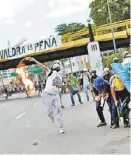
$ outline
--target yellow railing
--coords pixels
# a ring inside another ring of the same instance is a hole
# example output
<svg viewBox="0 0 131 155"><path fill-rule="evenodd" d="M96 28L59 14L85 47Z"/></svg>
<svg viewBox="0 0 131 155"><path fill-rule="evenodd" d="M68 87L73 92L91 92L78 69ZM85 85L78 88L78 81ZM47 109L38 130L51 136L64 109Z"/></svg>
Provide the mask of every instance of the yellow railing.
<svg viewBox="0 0 131 155"><path fill-rule="evenodd" d="M131 35L131 20L127 20L125 21L126 25L127 34L130 35Z"/></svg>
<svg viewBox="0 0 131 155"><path fill-rule="evenodd" d="M131 20L129 19L127 20L121 21L113 23L114 32L115 36L115 38L124 38L128 36L129 35L131 35ZM95 40L100 41L104 41L108 40L111 36L111 29L109 24L105 24L107 25L97 26L93 27L94 37L95 35ZM62 36L62 41L63 43L72 41L77 40L84 38L88 38L89 36L89 32L87 28L83 28L85 29L72 33L69 33Z"/></svg>
<svg viewBox="0 0 131 155"><path fill-rule="evenodd" d="M46 50L38 52L33 53L27 56L33 56L38 55L44 53L44 54L47 53L60 51L78 47L82 46L86 46L89 42L89 33L87 28L85 28L81 30L74 33L69 33L62 36L62 40L63 44L59 48ZM122 21L114 23L113 24L115 40L116 39L128 38L131 34L131 20L129 19L127 20ZM96 41L108 41L112 40L112 38L111 29L109 24L105 24L107 25L98 26L98 27L95 26L93 27L94 37ZM10 59L1 59L0 62L8 61Z"/></svg>

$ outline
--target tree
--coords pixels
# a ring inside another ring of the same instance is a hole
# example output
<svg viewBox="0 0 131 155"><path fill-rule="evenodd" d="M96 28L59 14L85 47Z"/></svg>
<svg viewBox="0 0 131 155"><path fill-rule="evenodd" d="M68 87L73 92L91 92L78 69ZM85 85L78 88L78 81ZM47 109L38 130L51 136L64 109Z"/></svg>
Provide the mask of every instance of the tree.
<svg viewBox="0 0 131 155"><path fill-rule="evenodd" d="M55 28L55 32L59 33L57 34L59 35L63 35L69 33L75 32L85 28L86 26L84 24L80 23L76 22L78 23L61 24L59 25Z"/></svg>
<svg viewBox="0 0 131 155"><path fill-rule="evenodd" d="M116 56L119 60L121 64L122 60L122 56L121 53L117 53L116 55L114 54L112 54L106 58L103 58L103 64L105 68L107 68L111 69L111 65L113 62L113 60Z"/></svg>
<svg viewBox="0 0 131 155"><path fill-rule="evenodd" d="M109 17L108 13L107 0L95 0L90 3L90 7L91 11L90 16L93 20L96 26L97 24L97 26L109 23ZM111 13L112 17L112 21L115 22L127 19L130 19L130 0L109 0ZM101 10L101 12L97 11L100 10Z"/></svg>

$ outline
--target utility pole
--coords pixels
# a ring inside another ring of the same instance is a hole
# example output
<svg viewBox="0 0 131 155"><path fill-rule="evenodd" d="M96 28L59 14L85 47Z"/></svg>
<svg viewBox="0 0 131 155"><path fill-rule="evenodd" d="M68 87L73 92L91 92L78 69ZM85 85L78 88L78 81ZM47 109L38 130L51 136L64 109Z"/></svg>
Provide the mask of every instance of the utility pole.
<svg viewBox="0 0 131 155"><path fill-rule="evenodd" d="M108 12L109 16L110 24L112 35L113 42L114 48L114 52L116 55L117 52L115 39L113 26L112 25L112 20L111 16L110 7L109 0L107 0Z"/></svg>
<svg viewBox="0 0 131 155"><path fill-rule="evenodd" d="M91 42L95 41L93 32L92 28L91 23L90 24L91 19L87 19L88 27L89 34L89 38L90 42ZM89 53L88 51L88 56L87 57L88 61L88 65L90 66L88 66L91 70L91 65Z"/></svg>

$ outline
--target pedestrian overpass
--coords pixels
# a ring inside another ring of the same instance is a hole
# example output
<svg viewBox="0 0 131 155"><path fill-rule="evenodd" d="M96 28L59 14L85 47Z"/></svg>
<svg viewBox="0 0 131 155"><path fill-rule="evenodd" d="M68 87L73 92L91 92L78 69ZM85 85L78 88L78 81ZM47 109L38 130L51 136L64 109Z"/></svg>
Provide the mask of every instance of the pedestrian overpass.
<svg viewBox="0 0 131 155"><path fill-rule="evenodd" d="M81 55L87 54L88 53L87 46L89 42L89 32L87 28L83 29L74 33L69 33L62 36L62 45L58 48L50 50L46 50L39 52L30 54L27 56L32 56L36 58L38 61L43 62L55 60L65 58ZM130 19L122 21L114 23L113 22L114 34L116 42L116 47L119 48L123 47L127 47L130 45L131 27L131 21ZM108 50L113 50L113 43L112 38L111 29L109 24L105 24L107 25L97 26L93 27L94 39L99 42L101 52ZM18 58L18 59L9 60L5 59L0 59L0 70L12 68L15 68L19 62L22 58ZM32 62L27 62L27 64L31 63Z"/></svg>

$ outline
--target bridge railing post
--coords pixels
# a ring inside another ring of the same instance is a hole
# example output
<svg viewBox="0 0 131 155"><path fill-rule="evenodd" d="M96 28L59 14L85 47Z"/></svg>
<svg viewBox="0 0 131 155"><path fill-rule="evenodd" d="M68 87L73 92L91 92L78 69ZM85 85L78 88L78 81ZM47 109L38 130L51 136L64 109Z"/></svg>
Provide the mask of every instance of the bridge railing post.
<svg viewBox="0 0 131 155"><path fill-rule="evenodd" d="M89 38L90 42L91 42L95 41L93 32L92 27L89 21L88 20L88 24L89 34Z"/></svg>

